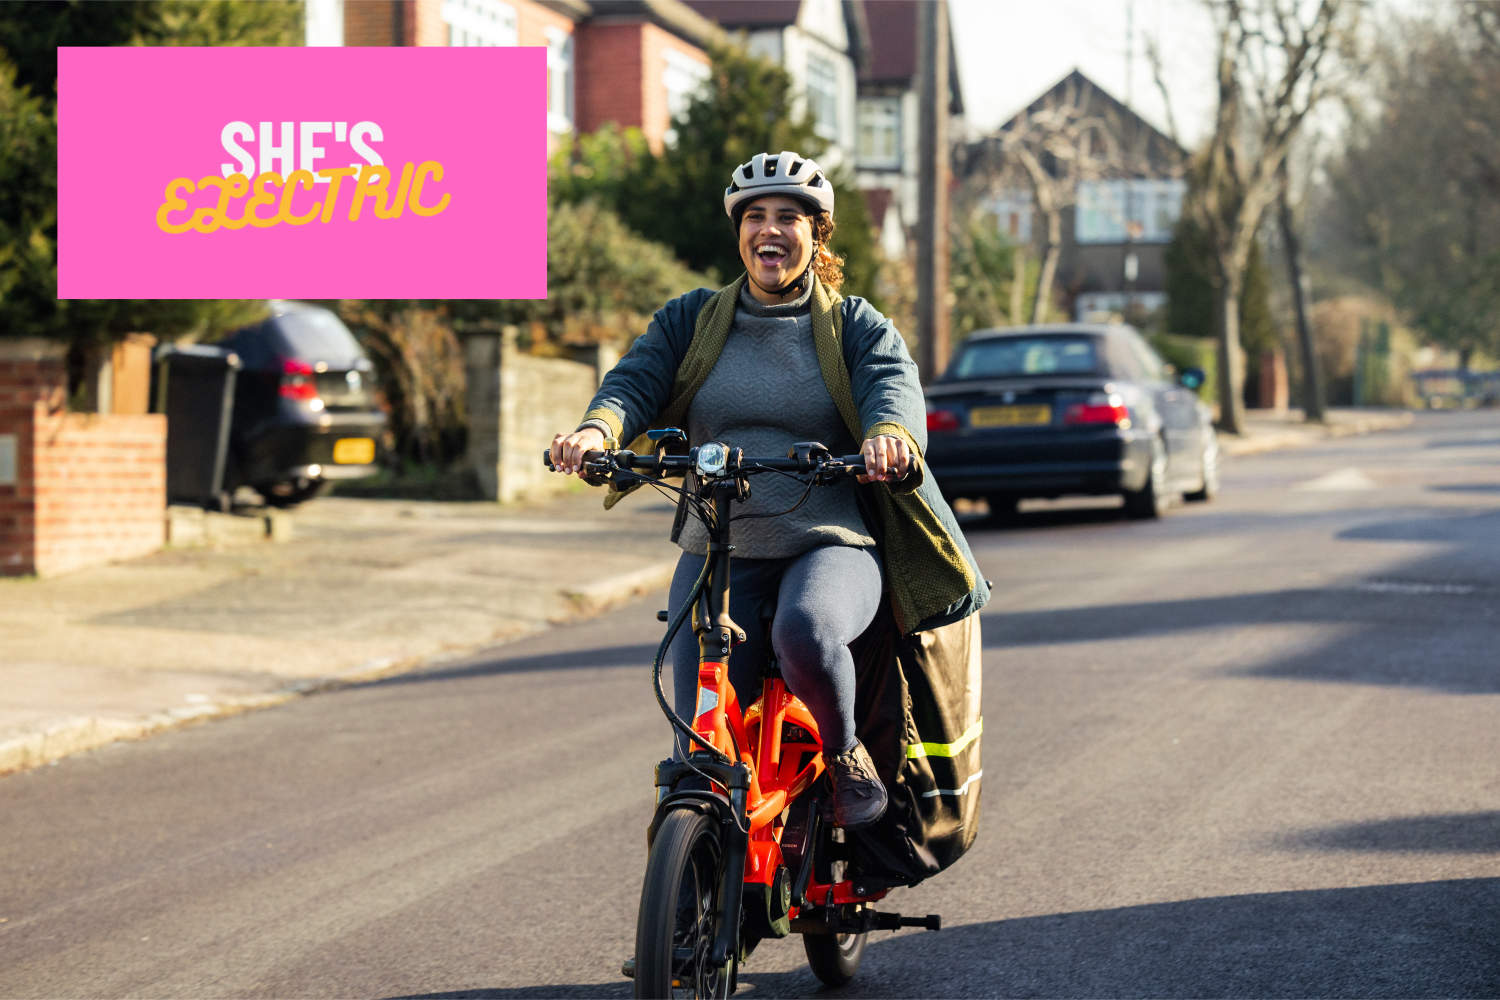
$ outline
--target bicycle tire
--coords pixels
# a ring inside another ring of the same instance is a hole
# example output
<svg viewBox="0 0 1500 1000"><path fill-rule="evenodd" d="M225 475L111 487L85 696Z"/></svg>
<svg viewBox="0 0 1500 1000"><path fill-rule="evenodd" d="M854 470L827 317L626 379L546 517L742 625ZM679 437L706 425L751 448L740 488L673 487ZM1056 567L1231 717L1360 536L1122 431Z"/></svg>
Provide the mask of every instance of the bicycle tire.
<svg viewBox="0 0 1500 1000"><path fill-rule="evenodd" d="M814 975L824 984L831 988L843 986L852 980L860 968L868 934L804 934L803 939L805 952Z"/></svg>
<svg viewBox="0 0 1500 1000"><path fill-rule="evenodd" d="M719 825L714 818L687 807L671 810L660 824L649 855L638 917L635 958L634 997L655 1000L678 998L724 998L732 993L736 970L733 958L726 967L712 967L709 958L718 929L718 905L724 865Z"/></svg>

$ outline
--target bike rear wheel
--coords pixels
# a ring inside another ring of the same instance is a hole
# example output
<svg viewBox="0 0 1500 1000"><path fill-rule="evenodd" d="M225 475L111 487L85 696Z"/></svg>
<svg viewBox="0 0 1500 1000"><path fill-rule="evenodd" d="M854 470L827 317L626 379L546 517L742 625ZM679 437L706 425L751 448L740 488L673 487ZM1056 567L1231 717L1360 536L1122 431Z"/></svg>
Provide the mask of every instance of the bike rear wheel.
<svg viewBox="0 0 1500 1000"><path fill-rule="evenodd" d="M811 968L817 978L825 985L831 987L843 986L853 979L860 967L868 934L806 934L803 938L805 951Z"/></svg>
<svg viewBox="0 0 1500 1000"><path fill-rule="evenodd" d="M690 807L671 810L660 824L650 852L638 916L634 985L636 998L720 998L729 996L733 989L734 959L723 966L713 966L711 955L719 927L718 910L724 863L719 827L716 819Z"/></svg>

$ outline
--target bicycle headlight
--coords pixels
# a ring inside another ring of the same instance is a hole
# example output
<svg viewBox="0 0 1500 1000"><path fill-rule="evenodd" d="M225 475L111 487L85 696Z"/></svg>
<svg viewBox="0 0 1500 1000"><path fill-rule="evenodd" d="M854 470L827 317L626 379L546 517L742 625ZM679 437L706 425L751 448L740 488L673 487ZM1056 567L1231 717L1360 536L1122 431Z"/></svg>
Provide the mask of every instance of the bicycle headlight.
<svg viewBox="0 0 1500 1000"><path fill-rule="evenodd" d="M695 466L697 474L701 477L715 477L723 474L726 468L728 457L728 452L724 445L716 442L710 442L699 446L696 450Z"/></svg>

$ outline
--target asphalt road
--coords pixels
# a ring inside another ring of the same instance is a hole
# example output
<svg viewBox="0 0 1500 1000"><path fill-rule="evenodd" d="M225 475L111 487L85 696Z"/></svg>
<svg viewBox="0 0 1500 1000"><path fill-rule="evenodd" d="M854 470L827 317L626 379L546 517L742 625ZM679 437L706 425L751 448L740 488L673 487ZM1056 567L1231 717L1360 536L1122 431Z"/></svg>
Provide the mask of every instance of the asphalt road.
<svg viewBox="0 0 1500 1000"><path fill-rule="evenodd" d="M890 909L944 915L945 930L874 937L859 978L837 996L1500 996L1500 416L1425 414L1411 430L1230 462L1219 501L1175 509L1160 523L1124 523L1108 510L1039 511L1010 527L971 525L970 538L998 594L984 615L986 663L983 828L974 850L947 874L891 897ZM667 743L643 670L660 632L650 600L588 623L511 644L465 662L88 754L0 781L0 993L7 997L601 997L629 995L617 967L630 951L651 799L650 768ZM766 997L819 995L796 938L764 944L741 974L742 993Z"/></svg>

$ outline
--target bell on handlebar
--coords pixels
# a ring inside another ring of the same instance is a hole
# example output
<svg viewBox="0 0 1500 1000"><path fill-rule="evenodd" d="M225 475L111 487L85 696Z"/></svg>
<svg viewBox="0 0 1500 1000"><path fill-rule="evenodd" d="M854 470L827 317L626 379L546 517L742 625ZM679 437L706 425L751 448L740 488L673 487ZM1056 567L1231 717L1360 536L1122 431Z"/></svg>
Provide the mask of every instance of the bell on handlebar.
<svg viewBox="0 0 1500 1000"><path fill-rule="evenodd" d="M814 471L820 462L832 460L832 454L826 446L818 442L800 442L792 445L787 457L796 459L798 463L798 471L804 473Z"/></svg>
<svg viewBox="0 0 1500 1000"><path fill-rule="evenodd" d="M669 428L651 429L647 431L647 437L661 448L677 441L686 446L688 440L684 431L675 427L667 427Z"/></svg>

